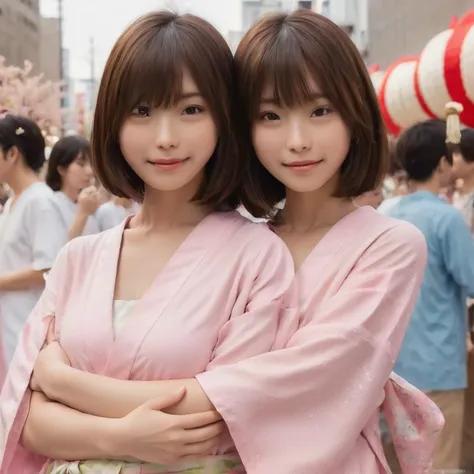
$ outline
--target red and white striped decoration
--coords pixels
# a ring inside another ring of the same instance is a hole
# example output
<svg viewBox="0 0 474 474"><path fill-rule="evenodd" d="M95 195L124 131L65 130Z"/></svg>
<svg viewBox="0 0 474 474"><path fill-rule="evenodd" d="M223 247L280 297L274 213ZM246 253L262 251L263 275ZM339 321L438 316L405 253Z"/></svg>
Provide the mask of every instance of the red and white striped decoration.
<svg viewBox="0 0 474 474"><path fill-rule="evenodd" d="M415 73L419 58L413 57L402 58L396 62L388 69L381 86L379 93L379 100L383 116L384 116L387 126L391 133L396 135L403 129L417 122L430 118L424 111L417 97L415 86Z"/></svg>
<svg viewBox="0 0 474 474"><path fill-rule="evenodd" d="M376 93L378 95L383 79L385 75L385 71L381 70L379 65L374 65L368 68L368 69L370 77Z"/></svg>
<svg viewBox="0 0 474 474"><path fill-rule="evenodd" d="M433 118L444 116L444 109L446 103L453 100L449 92L444 71L444 59L446 48L454 30L450 28L440 33L430 40L422 52L416 69L415 78L415 85L417 93L417 97L422 107L426 114Z"/></svg>
<svg viewBox="0 0 474 474"><path fill-rule="evenodd" d="M440 33L431 39L418 57L401 58L393 63L385 72L381 79L380 68L368 68L377 91L382 112L388 128L392 134L397 135L405 128L417 122L432 118L444 118L445 104L451 100L463 104L464 110L460 117L463 124L474 128L474 10L459 20L453 18L448 29Z"/></svg>
<svg viewBox="0 0 474 474"><path fill-rule="evenodd" d="M455 27L447 43L444 58L444 74L446 83L449 93L453 100L462 104L465 110L460 114L461 121L467 126L474 127L474 11L465 16Z"/></svg>

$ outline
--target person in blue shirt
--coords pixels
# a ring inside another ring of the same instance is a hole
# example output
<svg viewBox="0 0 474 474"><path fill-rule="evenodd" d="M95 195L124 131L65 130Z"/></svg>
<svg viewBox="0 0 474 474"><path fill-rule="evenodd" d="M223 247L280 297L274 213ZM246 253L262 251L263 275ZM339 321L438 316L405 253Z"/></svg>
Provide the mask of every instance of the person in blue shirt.
<svg viewBox="0 0 474 474"><path fill-rule="evenodd" d="M440 470L460 469L465 389L467 385L466 365L467 355L466 339L467 327L466 297L474 297L474 244L469 230L460 212L439 197L440 190L451 181L452 157L446 145L446 124L440 120L430 120L413 126L402 134L397 145L397 154L407 174L413 193L403 197L389 211L390 216L410 222L420 229L424 235L428 246L428 262L419 296L395 368L395 372L429 395L442 410L446 423L437 447L433 467Z"/></svg>

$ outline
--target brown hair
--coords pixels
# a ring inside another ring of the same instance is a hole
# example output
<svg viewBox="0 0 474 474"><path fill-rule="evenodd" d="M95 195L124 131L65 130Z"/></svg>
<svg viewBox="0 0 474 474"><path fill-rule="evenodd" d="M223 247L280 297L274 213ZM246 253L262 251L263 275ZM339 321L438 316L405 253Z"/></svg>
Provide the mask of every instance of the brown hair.
<svg viewBox="0 0 474 474"><path fill-rule="evenodd" d="M243 38L236 52L236 64L244 117L246 121L247 146L251 152L246 161L246 180L244 184L252 200L243 204L255 215L262 215L285 197L285 187L260 164L250 143L251 126L258 113L263 90L269 84L273 89L273 98L277 104L292 107L306 103L311 96L311 87L308 74L316 81L322 92L341 115L351 132L352 138L348 154L341 168L341 177L337 197L355 197L377 188L382 181L388 168L387 135L375 92L364 63L356 47L346 33L329 19L308 10L300 10L290 14L277 14L263 18L250 29Z"/></svg>
<svg viewBox="0 0 474 474"><path fill-rule="evenodd" d="M84 138L77 135L62 137L53 147L49 159L45 179L46 184L54 191L60 191L63 184L60 172L60 168L67 169L77 158L83 158L88 161L90 158L90 143Z"/></svg>
<svg viewBox="0 0 474 474"><path fill-rule="evenodd" d="M470 163L474 162L474 129L470 128L466 128L461 131L461 141L459 145L457 145L457 151L461 153L465 162Z"/></svg>
<svg viewBox="0 0 474 474"><path fill-rule="evenodd" d="M205 169L205 178L194 199L204 204L218 206L222 204L235 208L240 202L236 191L241 175L238 149L234 129L235 78L232 53L225 40L215 28L206 21L196 16L188 14L180 16L171 12L161 11L144 15L130 25L117 41L106 64L99 89L92 135L92 162L96 173L106 190L117 196L142 200L144 192L144 182L132 169L124 158L119 145L119 133L124 120L137 105L145 103L152 107L169 106L178 102L181 95L183 67L188 70L209 107L218 130L218 144Z"/></svg>

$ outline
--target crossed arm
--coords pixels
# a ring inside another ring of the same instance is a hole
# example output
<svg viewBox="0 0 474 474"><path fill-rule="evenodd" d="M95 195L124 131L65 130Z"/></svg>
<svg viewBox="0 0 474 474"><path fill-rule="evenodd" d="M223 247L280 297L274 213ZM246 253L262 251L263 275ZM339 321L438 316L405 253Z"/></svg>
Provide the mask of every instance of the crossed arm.
<svg viewBox="0 0 474 474"><path fill-rule="evenodd" d="M204 456L215 448L219 440L219 434L226 428L196 380L149 382L119 380L80 371L69 366L64 361L59 343L54 342L41 352L31 384L34 390L31 400L29 414L22 435L22 444L29 450L54 459L76 460L81 459L113 459L128 460L137 459L150 462L173 463L191 456Z"/></svg>

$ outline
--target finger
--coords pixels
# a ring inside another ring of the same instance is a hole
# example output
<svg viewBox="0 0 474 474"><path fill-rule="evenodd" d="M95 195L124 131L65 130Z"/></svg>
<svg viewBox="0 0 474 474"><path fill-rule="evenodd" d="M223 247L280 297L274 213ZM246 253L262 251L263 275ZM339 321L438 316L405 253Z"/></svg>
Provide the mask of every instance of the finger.
<svg viewBox="0 0 474 474"><path fill-rule="evenodd" d="M183 455L198 455L205 456L210 454L214 452L219 445L221 441L221 436L218 436L202 442L191 444L186 445L182 447L182 451Z"/></svg>
<svg viewBox="0 0 474 474"><path fill-rule="evenodd" d="M215 410L193 414L185 415L180 415L180 426L186 429L198 428L218 422L218 421L222 420L222 416L216 411Z"/></svg>
<svg viewBox="0 0 474 474"><path fill-rule="evenodd" d="M220 435L225 430L226 426L224 422L221 421L202 428L198 428L190 430L185 431L182 437L182 444L192 444L206 441Z"/></svg>
<svg viewBox="0 0 474 474"><path fill-rule="evenodd" d="M185 389L184 387L177 390L170 392L165 395L160 396L148 401L141 406L148 409L160 411L179 402L183 397L185 393Z"/></svg>

